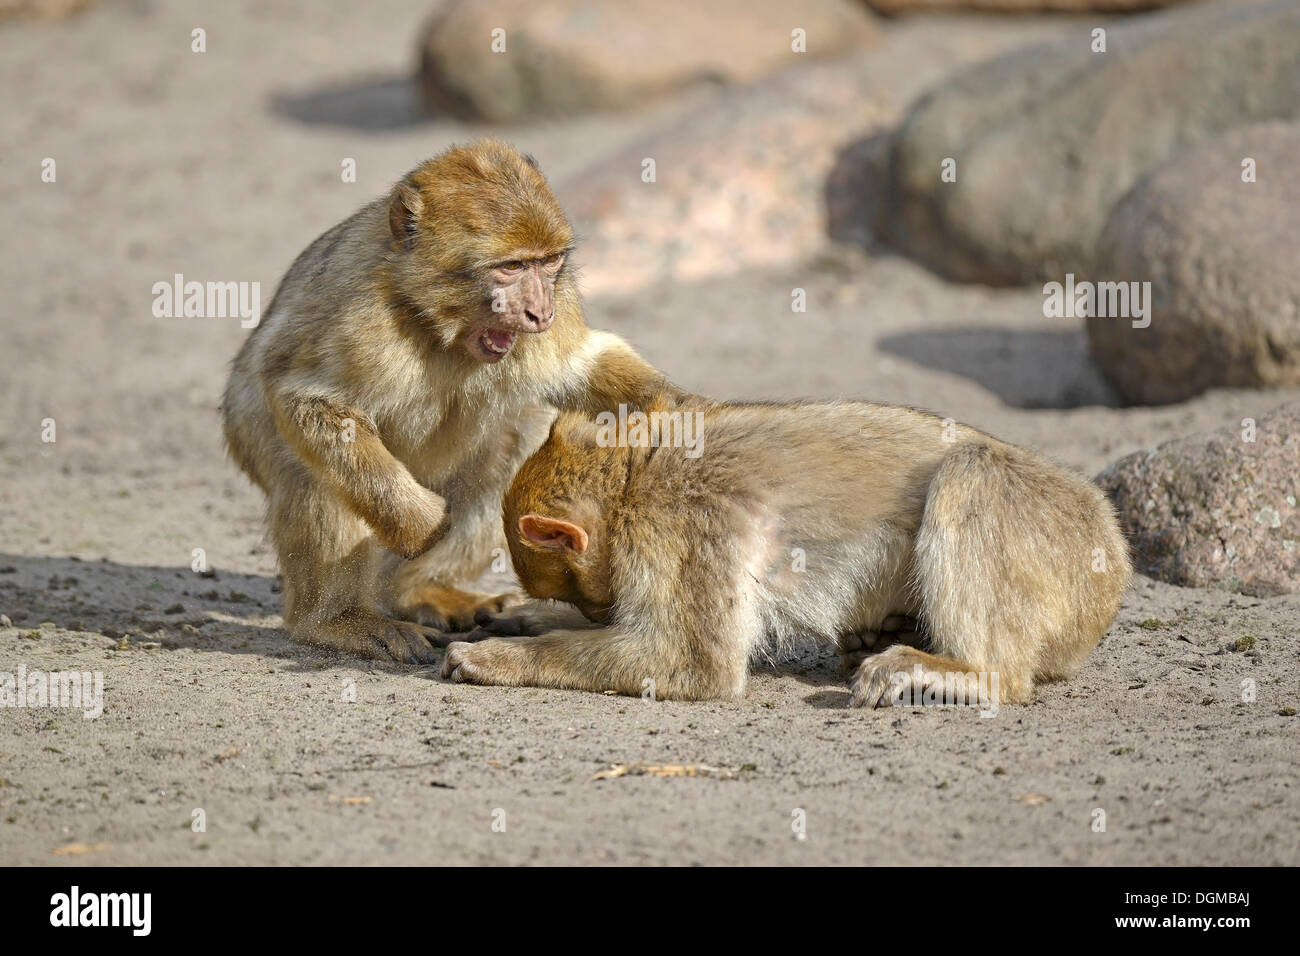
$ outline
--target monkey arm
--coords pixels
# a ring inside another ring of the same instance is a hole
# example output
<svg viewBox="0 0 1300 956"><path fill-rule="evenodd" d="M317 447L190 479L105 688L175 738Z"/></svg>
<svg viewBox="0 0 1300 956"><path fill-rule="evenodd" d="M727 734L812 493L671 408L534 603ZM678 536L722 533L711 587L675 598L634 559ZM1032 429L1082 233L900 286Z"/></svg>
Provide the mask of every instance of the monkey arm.
<svg viewBox="0 0 1300 956"><path fill-rule="evenodd" d="M532 686L595 691L611 690L634 696L649 693L658 699L698 700L737 695L743 687L747 662L745 653L732 653L726 640L662 633L661 638L613 626L583 630L558 630L531 637L493 638L476 643L455 642L448 647L441 674L452 681L504 686Z"/></svg>
<svg viewBox="0 0 1300 956"><path fill-rule="evenodd" d="M323 396L283 390L271 390L270 401L279 431L302 457L308 466L349 504L350 508L371 526L384 545L408 559L425 551L441 537L445 516L445 500L418 482L384 445L372 420L360 411Z"/></svg>
<svg viewBox="0 0 1300 956"><path fill-rule="evenodd" d="M640 695L649 690L658 698L691 700L735 696L742 692L747 676L749 651L760 640L762 627L746 585L747 575L728 573L723 556L710 546L685 545L675 554L668 528L658 524L651 530L646 521L641 531L665 547L643 551L625 572L640 580L664 582L654 590L622 588L628 600L621 605L615 625L583 630L566 628L526 637L493 638L476 643L456 643L449 647L441 673L455 681L512 686L538 686Z"/></svg>
<svg viewBox="0 0 1300 956"><path fill-rule="evenodd" d="M666 699L705 699L740 695L746 682L750 651L760 643L764 629L761 588L747 558L761 542L744 532L753 523L744 507L700 493L684 508L676 492L655 494L656 481L629 481L622 494L630 497L613 518L606 512L609 583L615 606L614 625L581 631L570 627L527 636L489 638L478 643L458 642L449 646L441 674L454 681L511 686L537 686L652 695ZM529 566L516 564L527 589Z"/></svg>
<svg viewBox="0 0 1300 956"><path fill-rule="evenodd" d="M639 409L646 409L658 399L660 404L676 405L690 396L637 354L624 340L611 333L600 331L591 331L575 359L577 374L568 383L556 402L560 408L588 413L617 410L620 404Z"/></svg>

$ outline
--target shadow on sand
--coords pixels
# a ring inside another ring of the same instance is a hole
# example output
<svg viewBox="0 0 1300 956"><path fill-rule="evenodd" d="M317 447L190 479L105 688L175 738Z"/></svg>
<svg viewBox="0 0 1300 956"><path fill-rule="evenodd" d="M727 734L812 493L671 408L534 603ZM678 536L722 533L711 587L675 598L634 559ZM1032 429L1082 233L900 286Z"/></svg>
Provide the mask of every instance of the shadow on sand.
<svg viewBox="0 0 1300 956"><path fill-rule="evenodd" d="M257 655L287 661L290 668L315 672L342 664L354 664L358 669L410 674L417 667L344 655L292 641L281 626L279 586L275 578L216 570L201 575L184 566L165 567L82 560L72 557L27 557L0 552L0 612L8 615L19 632L41 629L42 623L88 635L100 635L108 648L125 638L133 648L156 644L163 651L187 648L199 651ZM0 639L0 648L14 644L14 631Z"/></svg>
<svg viewBox="0 0 1300 956"><path fill-rule="evenodd" d="M408 74L394 77L375 77L355 82L328 86L308 93L276 94L271 97L271 108L275 113L306 125L339 127L370 132L395 131L432 123L437 119L421 108L413 79Z"/></svg>
<svg viewBox="0 0 1300 956"><path fill-rule="evenodd" d="M1123 403L1092 361L1083 330L1030 330L1015 328L973 327L912 332L886 336L877 343L882 352L922 365L968 378L998 395L1009 406L1027 409L1063 409L1087 406L1118 407Z"/></svg>

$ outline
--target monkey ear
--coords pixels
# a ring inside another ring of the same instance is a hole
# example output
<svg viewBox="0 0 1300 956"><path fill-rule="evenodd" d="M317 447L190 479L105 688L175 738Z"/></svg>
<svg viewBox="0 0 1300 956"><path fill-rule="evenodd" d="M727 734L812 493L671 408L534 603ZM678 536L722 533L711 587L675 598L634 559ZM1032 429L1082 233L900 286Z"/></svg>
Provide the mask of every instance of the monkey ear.
<svg viewBox="0 0 1300 956"><path fill-rule="evenodd" d="M395 185L390 201L389 210L389 224L393 236L403 250L409 251L413 248L417 230L417 222L424 209L423 200L419 192L407 179Z"/></svg>
<svg viewBox="0 0 1300 956"><path fill-rule="evenodd" d="M587 532L581 526L569 521L535 514L529 514L519 518L519 530L525 542L534 547L546 550L568 550L579 555L587 550L589 540Z"/></svg>

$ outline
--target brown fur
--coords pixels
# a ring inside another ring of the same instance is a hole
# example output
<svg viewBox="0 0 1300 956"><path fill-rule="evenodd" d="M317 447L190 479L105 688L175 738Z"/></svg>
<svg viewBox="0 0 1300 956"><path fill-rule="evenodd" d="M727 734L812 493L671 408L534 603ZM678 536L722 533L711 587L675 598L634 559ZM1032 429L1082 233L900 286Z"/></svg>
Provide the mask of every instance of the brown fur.
<svg viewBox="0 0 1300 956"><path fill-rule="evenodd" d="M502 142L487 140L442 154L418 167L390 192L318 238L293 262L263 320L235 359L223 403L226 440L233 458L268 495L269 530L284 572L285 620L294 637L370 656L429 662L442 626L467 626L477 610L500 610L503 597L471 594L454 586L484 571L500 539L500 497L514 472L543 439L555 409L644 404L666 382L618 337L586 328L569 260L574 236L537 165ZM489 342L509 341L504 354L487 351Z"/></svg>
<svg viewBox="0 0 1300 956"><path fill-rule="evenodd" d="M805 635L837 644L853 667L852 702L862 707L888 704L909 684L918 695L954 674L997 673L996 701L1030 700L1035 681L1066 677L1076 671L1112 621L1130 575L1128 552L1110 506L1096 487L1028 451L913 409L866 403L682 406L703 411L703 454L692 460L678 448L601 447L596 425L570 413L559 418L547 443L521 468L504 500L504 520L516 571L529 594L573 603L605 627L450 645L443 676L476 683L560 687L692 699L742 694L749 659ZM919 633L899 635L908 618L919 621Z"/></svg>

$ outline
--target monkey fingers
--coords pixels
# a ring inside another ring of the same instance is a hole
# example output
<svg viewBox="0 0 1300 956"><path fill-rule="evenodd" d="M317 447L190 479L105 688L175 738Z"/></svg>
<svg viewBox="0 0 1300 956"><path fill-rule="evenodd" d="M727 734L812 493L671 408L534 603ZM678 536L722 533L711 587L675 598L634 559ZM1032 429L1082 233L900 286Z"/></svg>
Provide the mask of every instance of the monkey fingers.
<svg viewBox="0 0 1300 956"><path fill-rule="evenodd" d="M480 643L456 642L450 644L444 656L441 672L443 678L457 683L496 684L509 685L517 683L517 676L511 666L510 641L502 639L495 639Z"/></svg>
<svg viewBox="0 0 1300 956"><path fill-rule="evenodd" d="M903 684L912 680L906 669L908 662L903 658L908 648L896 645L881 653L872 655L861 663L850 686L851 694L850 706L870 708L888 707L893 705Z"/></svg>
<svg viewBox="0 0 1300 956"><path fill-rule="evenodd" d="M437 661L435 647L445 646L451 639L436 630L415 623L388 618L368 612L353 610L339 615L325 625L307 628L294 628L294 637L300 641L380 660L392 660L404 663L429 664Z"/></svg>
<svg viewBox="0 0 1300 956"><path fill-rule="evenodd" d="M376 634L372 635L372 640L377 644L394 660L404 663L430 664L436 661L435 647L446 646L450 641L449 637L432 628L404 621L390 620L386 626Z"/></svg>
<svg viewBox="0 0 1300 956"><path fill-rule="evenodd" d="M850 686L851 694L850 706L876 708L897 705L921 706L928 692L934 691L944 703L984 703L978 699L977 688L969 683L968 677L975 677L973 666L950 658L937 656L903 644L896 644L862 662ZM961 700L942 699L950 688L961 695Z"/></svg>
<svg viewBox="0 0 1300 956"><path fill-rule="evenodd" d="M543 600L525 600L521 603L511 605L506 612L495 614L486 609L480 609L475 616L476 628L463 636L458 636L459 640L470 642L482 641L490 637L531 637L558 630L581 631L596 629L598 625L585 616L574 606L560 602Z"/></svg>

